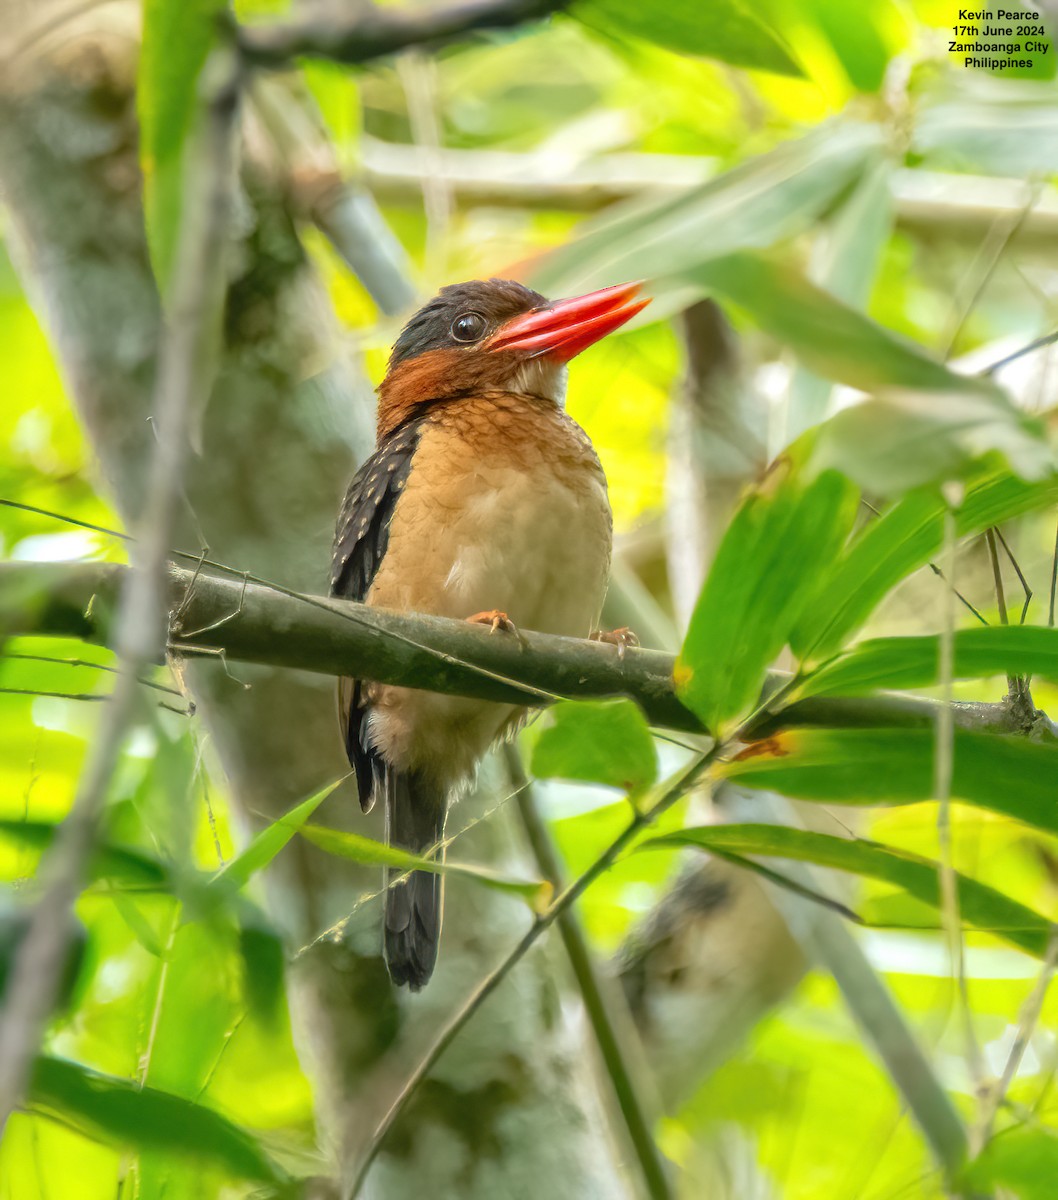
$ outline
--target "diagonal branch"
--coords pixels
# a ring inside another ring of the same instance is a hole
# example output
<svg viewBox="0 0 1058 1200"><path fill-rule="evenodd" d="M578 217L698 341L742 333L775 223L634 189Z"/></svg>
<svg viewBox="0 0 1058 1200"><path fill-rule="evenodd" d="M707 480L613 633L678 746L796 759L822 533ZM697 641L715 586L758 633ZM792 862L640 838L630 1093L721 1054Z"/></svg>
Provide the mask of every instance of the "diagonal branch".
<svg viewBox="0 0 1058 1200"><path fill-rule="evenodd" d="M479 30L507 28L544 18L565 7L569 0L468 0L442 8L399 9L355 6L347 21L311 19L295 23L239 28L238 41L244 60L253 65L272 68L289 66L290 60L299 56L323 57L347 64L360 64L412 47L431 47Z"/></svg>

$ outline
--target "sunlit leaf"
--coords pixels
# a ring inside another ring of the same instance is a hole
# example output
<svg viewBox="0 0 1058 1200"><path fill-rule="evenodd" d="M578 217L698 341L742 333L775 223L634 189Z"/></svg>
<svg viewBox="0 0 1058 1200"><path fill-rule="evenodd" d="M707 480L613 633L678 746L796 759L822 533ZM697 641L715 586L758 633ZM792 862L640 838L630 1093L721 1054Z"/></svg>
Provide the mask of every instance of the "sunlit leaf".
<svg viewBox="0 0 1058 1200"><path fill-rule="evenodd" d="M53 1118L86 1134L132 1149L160 1148L177 1155L217 1162L237 1177L275 1184L285 1183L285 1174L252 1135L209 1108L176 1095L103 1074L62 1058L40 1057L35 1067L29 1090L29 1110Z"/></svg>
<svg viewBox="0 0 1058 1200"><path fill-rule="evenodd" d="M703 20L699 0L672 0L663 6L643 4L640 0L580 0L571 13L587 25L620 36L634 35L677 52L713 58L739 66L755 68L796 76L801 72L780 41L740 0L718 0L710 5L708 20Z"/></svg>
<svg viewBox="0 0 1058 1200"><path fill-rule="evenodd" d="M881 688L904 689L932 686L940 681L940 637L928 636L881 638L866 641L819 670L808 679L800 691L801 695L862 695ZM968 628L954 632L953 678L985 678L999 674L1032 675L1058 682L1058 629L1029 625Z"/></svg>
<svg viewBox="0 0 1058 1200"><path fill-rule="evenodd" d="M997 1187L1013 1189L1021 1200L1053 1200L1055 1180L1058 1176L1058 1130L1041 1126L1018 1126L1000 1133L992 1138L977 1159L965 1171L966 1182L976 1187L990 1189Z"/></svg>
<svg viewBox="0 0 1058 1200"><path fill-rule="evenodd" d="M622 279L680 276L699 295L704 287L685 275L689 268L745 247L766 247L805 228L867 165L877 160L882 134L877 126L852 121L827 125L798 140L784 144L672 199L631 202L584 226L576 239L552 253L534 273L531 283L549 296L567 295Z"/></svg>
<svg viewBox="0 0 1058 1200"><path fill-rule="evenodd" d="M531 765L532 773L541 778L562 778L602 783L635 794L649 786L657 776L657 756L654 742L642 712L631 700L620 699L611 701L561 702L548 711L549 725L541 731L533 748Z"/></svg>
<svg viewBox="0 0 1058 1200"><path fill-rule="evenodd" d="M546 905L552 886L545 881L521 881L502 876L486 869L467 864L437 861L354 833L308 824L300 832L304 838L326 852L365 865L377 865L393 867L402 870L419 870L467 879L487 888L520 897L536 910Z"/></svg>
<svg viewBox="0 0 1058 1200"><path fill-rule="evenodd" d="M772 824L725 824L686 829L642 842L636 849L688 845L723 854L758 855L803 861L873 879L899 887L923 903L938 909L942 902L939 884L939 863L908 852L863 839L845 838ZM966 922L982 930L991 931L1032 954L1042 957L1049 941L1051 922L1044 916L991 888L961 874L957 875L960 914Z"/></svg>
<svg viewBox="0 0 1058 1200"><path fill-rule="evenodd" d="M855 515L857 495L851 484L835 472L827 472L805 485L789 457L783 457L740 506L722 542L694 612L676 668L676 684L681 699L714 733L721 735L732 720L746 714L759 697L765 671L786 643L791 629L815 587L816 573L833 559L849 532Z"/></svg>
<svg viewBox="0 0 1058 1200"><path fill-rule="evenodd" d="M803 728L787 730L751 744L733 759L718 765L715 774L738 781L742 786L776 791L795 798L846 804L906 803L934 799L934 761L935 735L931 729L835 729ZM1058 832L1058 807L1054 802L1054 781L1058 776L1058 743L1035 743L1022 736L979 733L956 729L953 741L952 797L1014 818L1050 832Z"/></svg>
<svg viewBox="0 0 1058 1200"><path fill-rule="evenodd" d="M855 535L846 549L821 571L815 599L807 605L791 636L791 646L800 658L818 661L831 657L865 621L877 605L897 583L927 563L940 550L946 506L937 488L922 488L908 493ZM955 511L956 537L966 537L1014 517L1058 501L1058 477L1052 476L1029 484L1003 470L989 472L969 484L961 504Z"/></svg>
<svg viewBox="0 0 1058 1200"><path fill-rule="evenodd" d="M149 247L156 277L163 288L169 275L179 223L182 187L181 155L194 118L197 81L214 39L218 18L225 8L224 0L143 0L143 31L136 93L140 132L139 140L145 185L145 210Z"/></svg>
<svg viewBox="0 0 1058 1200"><path fill-rule="evenodd" d="M226 893L235 891L244 886L255 873L267 866L299 830L320 805L342 783L340 779L333 782L306 799L257 834L243 852L217 872L209 886L213 890Z"/></svg>

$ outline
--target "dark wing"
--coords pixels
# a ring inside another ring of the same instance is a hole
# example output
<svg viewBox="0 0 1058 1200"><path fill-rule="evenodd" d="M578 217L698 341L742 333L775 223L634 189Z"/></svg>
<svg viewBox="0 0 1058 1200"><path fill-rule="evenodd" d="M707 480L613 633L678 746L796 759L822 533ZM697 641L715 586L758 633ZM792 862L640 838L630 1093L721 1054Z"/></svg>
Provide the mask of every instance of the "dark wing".
<svg viewBox="0 0 1058 1200"><path fill-rule="evenodd" d="M351 483L340 511L335 536L330 595L364 602L386 550L391 519L409 473L422 428L422 419L404 425L390 435L361 467ZM348 758L355 771L361 808L367 812L373 804L373 782L382 775L383 762L367 740L367 711L362 680L341 677L339 681L339 713Z"/></svg>

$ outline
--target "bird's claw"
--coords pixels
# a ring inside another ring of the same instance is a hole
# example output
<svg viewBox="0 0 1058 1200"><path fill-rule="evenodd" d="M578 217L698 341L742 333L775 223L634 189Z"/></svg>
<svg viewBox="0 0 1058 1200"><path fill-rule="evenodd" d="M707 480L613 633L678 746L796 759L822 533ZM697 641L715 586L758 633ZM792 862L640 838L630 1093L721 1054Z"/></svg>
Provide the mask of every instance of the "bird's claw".
<svg viewBox="0 0 1058 1200"><path fill-rule="evenodd" d="M508 633L518 634L518 629L506 614L499 610L487 610L472 615L466 618L466 622L481 624L490 626L490 635L498 630Z"/></svg>
<svg viewBox="0 0 1058 1200"><path fill-rule="evenodd" d="M629 627L621 627L611 631L597 630L590 634L590 640L617 646L618 659L623 659L628 647L638 647L640 643L636 634Z"/></svg>

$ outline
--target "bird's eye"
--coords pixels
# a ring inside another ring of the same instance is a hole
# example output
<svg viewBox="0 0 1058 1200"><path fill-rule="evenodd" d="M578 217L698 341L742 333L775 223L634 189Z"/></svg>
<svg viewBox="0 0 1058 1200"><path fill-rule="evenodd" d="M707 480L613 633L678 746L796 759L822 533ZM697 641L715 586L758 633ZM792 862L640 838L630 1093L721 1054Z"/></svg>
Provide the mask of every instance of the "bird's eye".
<svg viewBox="0 0 1058 1200"><path fill-rule="evenodd" d="M473 311L462 314L455 319L451 327L451 335L456 341L470 343L478 341L485 333L488 327L488 322L482 314Z"/></svg>

